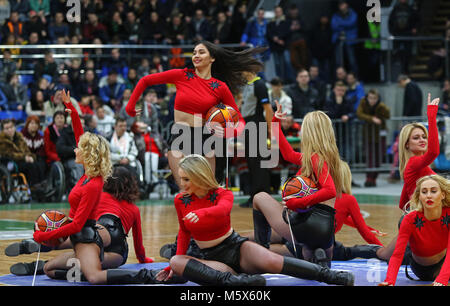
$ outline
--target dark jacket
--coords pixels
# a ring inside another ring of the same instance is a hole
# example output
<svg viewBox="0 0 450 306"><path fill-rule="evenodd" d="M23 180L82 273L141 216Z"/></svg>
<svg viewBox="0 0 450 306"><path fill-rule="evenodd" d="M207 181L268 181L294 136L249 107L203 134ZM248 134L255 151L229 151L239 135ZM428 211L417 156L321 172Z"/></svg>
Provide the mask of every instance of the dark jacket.
<svg viewBox="0 0 450 306"><path fill-rule="evenodd" d="M422 92L419 86L415 82L411 81L406 85L404 94L403 107L403 116L422 116L422 109L423 97Z"/></svg>
<svg viewBox="0 0 450 306"><path fill-rule="evenodd" d="M62 129L60 136L57 141L56 143L56 147L57 153L62 162L70 160L75 158L75 154L74 149L77 147L75 138L73 130L71 126L67 126Z"/></svg>
<svg viewBox="0 0 450 306"><path fill-rule="evenodd" d="M353 112L353 108L352 101L344 96L341 104L336 103L335 94L332 92L326 102L324 108L324 110L328 115L331 119L339 119L343 116L346 115L350 118L348 119L352 119L355 117L355 113Z"/></svg>
<svg viewBox="0 0 450 306"><path fill-rule="evenodd" d="M378 142L380 135L380 131L386 129L386 120L390 118L390 110L388 106L384 103L379 100L374 106L370 106L369 102L367 100L367 96L361 99L361 100L357 110L357 117L361 120L365 121L364 128L364 134L366 138L369 142L373 141ZM382 120L382 124L380 125L373 123L372 118L376 117Z"/></svg>
<svg viewBox="0 0 450 306"><path fill-rule="evenodd" d="M308 112L314 111L318 109L319 99L319 94L317 90L313 87L309 86L306 92L299 87L297 83L291 85L286 88L286 93L291 97L292 101L292 114L294 118L299 119L303 118Z"/></svg>
<svg viewBox="0 0 450 306"><path fill-rule="evenodd" d="M17 162L24 161L26 156L31 156L35 161L36 157L33 153L31 153L28 147L22 134L18 132L15 132L12 141L9 137L8 138L4 132L0 132L0 147L1 157L5 157L13 160Z"/></svg>

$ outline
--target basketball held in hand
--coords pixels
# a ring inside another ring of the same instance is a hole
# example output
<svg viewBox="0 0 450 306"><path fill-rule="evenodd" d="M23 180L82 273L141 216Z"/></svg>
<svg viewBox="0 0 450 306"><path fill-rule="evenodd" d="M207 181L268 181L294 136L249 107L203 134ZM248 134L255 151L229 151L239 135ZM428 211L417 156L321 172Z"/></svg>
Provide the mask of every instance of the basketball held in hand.
<svg viewBox="0 0 450 306"><path fill-rule="evenodd" d="M302 198L306 196L310 195L318 191L318 187L310 178L302 176L295 176L288 179L284 184L282 188L282 197L283 199L287 197L290 198Z"/></svg>
<svg viewBox="0 0 450 306"><path fill-rule="evenodd" d="M239 120L239 116L237 111L232 107L221 103L216 105L209 109L206 115L206 125L211 126L213 132L213 127L216 123L220 124L224 128L234 128L238 126Z"/></svg>
<svg viewBox="0 0 450 306"><path fill-rule="evenodd" d="M43 232L47 232L52 231L61 227L69 223L70 222L64 213L56 210L46 210L37 218L36 223L39 230ZM48 241L43 242L42 244L50 247L54 247L60 244L68 238L66 237L63 238L55 239Z"/></svg>

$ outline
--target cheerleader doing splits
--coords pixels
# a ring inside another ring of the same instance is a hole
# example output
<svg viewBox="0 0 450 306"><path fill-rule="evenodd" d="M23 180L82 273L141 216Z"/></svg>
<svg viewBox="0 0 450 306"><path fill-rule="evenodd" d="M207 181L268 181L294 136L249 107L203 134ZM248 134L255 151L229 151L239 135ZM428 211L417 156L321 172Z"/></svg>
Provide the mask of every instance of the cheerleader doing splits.
<svg viewBox="0 0 450 306"><path fill-rule="evenodd" d="M135 109L139 98L146 88L153 85L170 83L176 86L176 94L174 108L174 124L169 142L168 161L176 182L179 186L180 181L178 174L178 162L184 155L195 153L206 156L214 172L216 163L215 156L222 152L214 152L213 144L210 150L202 145L211 135L203 130L207 112L211 107L220 103L233 107L239 113L239 122L236 129L229 129L225 130L219 125L210 126L216 136L232 137L241 134L244 128L245 122L237 107L233 95L238 93L240 87L246 84L246 80L242 76L242 71L250 71L256 73L262 70L263 65L255 59L254 54L266 49L258 48L235 52L220 47L207 41L196 43L192 57L193 69L174 69L145 76L140 79L132 93L126 108L127 113L133 117L140 113L142 109ZM201 143L201 151L196 150ZM195 135L202 135L201 140ZM185 147L190 147L190 151Z"/></svg>
<svg viewBox="0 0 450 306"><path fill-rule="evenodd" d="M331 270L325 267L295 258L281 256L237 234L231 226L230 217L234 197L231 191L221 188L215 179L212 169L206 159L199 155L189 155L180 160L179 169L180 182L183 192L177 195L174 201L179 223L179 231L177 241L177 253L170 260L170 266L158 273L157 280L167 280L174 274L202 285L265 285L265 278L257 274L264 273L279 273L300 278L341 285L353 285L354 277L351 273ZM188 248L191 236L196 242L204 259L199 259L185 255Z"/></svg>

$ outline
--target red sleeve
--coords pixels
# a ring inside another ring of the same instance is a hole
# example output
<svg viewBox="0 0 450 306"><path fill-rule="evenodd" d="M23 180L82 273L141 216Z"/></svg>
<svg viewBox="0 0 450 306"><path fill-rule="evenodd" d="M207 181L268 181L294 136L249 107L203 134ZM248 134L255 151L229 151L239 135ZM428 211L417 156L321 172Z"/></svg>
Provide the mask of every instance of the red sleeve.
<svg viewBox="0 0 450 306"><path fill-rule="evenodd" d="M239 118L238 124L236 128L233 131L233 133L229 133L225 130L225 138L227 138L236 137L241 135L245 127L245 121L240 112L238 107L235 102L235 100L231 92L226 84L223 85L225 85L222 90L222 101L223 103L232 107L238 112Z"/></svg>
<svg viewBox="0 0 450 306"><path fill-rule="evenodd" d="M49 129L52 128L52 125L51 125L47 127L44 132L44 147L45 153L47 157L47 160L54 161L59 161L60 159L56 152L55 151L51 149L52 145L52 143L50 139L50 134Z"/></svg>
<svg viewBox="0 0 450 306"><path fill-rule="evenodd" d="M296 165L302 165L302 153L297 152L293 150L293 149L285 137L281 129L281 125L279 119L274 116L273 117L272 122L274 123L278 123L278 132L274 132L273 134L275 137L279 145L280 151L285 161L292 163ZM274 127L272 127L272 131L275 131Z"/></svg>
<svg viewBox="0 0 450 306"><path fill-rule="evenodd" d="M191 235L189 231L186 228L183 220L184 216L180 208L181 205L183 205L179 197L175 197L175 205L177 213L179 224L179 229L177 239L177 246L176 255L185 255L189 246Z"/></svg>
<svg viewBox="0 0 450 306"><path fill-rule="evenodd" d="M33 236L35 241L39 243L50 240L69 236L76 233L80 232L89 217L99 201L100 195L102 191L103 185L100 181L91 181L81 188L84 188L82 196L74 217L72 222L66 225L52 231L48 232L36 231Z"/></svg>
<svg viewBox="0 0 450 306"><path fill-rule="evenodd" d="M399 269L401 265L404 256L405 250L412 232L414 229L413 224L410 220L410 215L406 215L400 226L399 233L397 237L395 248L393 253L389 260L389 263L387 273L385 280L388 284L395 285Z"/></svg>
<svg viewBox="0 0 450 306"><path fill-rule="evenodd" d="M450 232L446 235L448 235L447 251L446 256L444 262L442 266L439 274L435 280L435 282L442 284L446 286L447 286L450 276L450 256L447 254L449 254L450 246Z"/></svg>
<svg viewBox="0 0 450 306"><path fill-rule="evenodd" d="M65 107L71 110L72 127L74 132L76 143L78 146L79 139L84 132L80 118L78 113L75 107L74 107L72 103L64 103Z"/></svg>
<svg viewBox="0 0 450 306"><path fill-rule="evenodd" d="M313 168L314 173L317 178L318 176L319 190L312 194L302 198L293 198L286 201L286 205L289 209L293 210L300 209L305 209L312 205L317 204L336 197L336 191L335 187L334 182L329 172L328 167L326 162L324 162L321 172L322 173L318 173L318 162L319 158L317 154L312 156Z"/></svg>
<svg viewBox="0 0 450 306"><path fill-rule="evenodd" d="M144 263L146 258L145 249L143 245L143 241L141 225L141 217L139 209L136 205L134 208L134 217L135 217L132 228L133 240L135 252L137 258L140 263Z"/></svg>
<svg viewBox="0 0 450 306"><path fill-rule="evenodd" d="M408 202L410 200L407 194L406 186L404 184L403 186L400 198L399 205L399 207L402 211L404 207Z"/></svg>
<svg viewBox="0 0 450 306"><path fill-rule="evenodd" d="M135 108L138 101L140 97L146 88L153 85L164 84L168 83L173 84L177 81L181 74L179 73L183 71L182 69L174 69L166 71L152 74L142 77L137 84L133 91L127 104L125 109L129 116L134 117L136 116L136 112Z"/></svg>
<svg viewBox="0 0 450 306"><path fill-rule="evenodd" d="M375 234L371 232L371 228L367 226L362 215L361 214L359 206L355 197L351 196L352 197L348 197L348 201L345 202L349 209L351 218L355 225L358 231L365 241L371 244L384 245L376 238Z"/></svg>
<svg viewBox="0 0 450 306"><path fill-rule="evenodd" d="M217 204L209 207L200 209L193 211L197 215L199 219L198 224L205 222L213 222L218 219L225 216L230 215L233 206L234 194L230 191L224 191L219 194L217 200Z"/></svg>

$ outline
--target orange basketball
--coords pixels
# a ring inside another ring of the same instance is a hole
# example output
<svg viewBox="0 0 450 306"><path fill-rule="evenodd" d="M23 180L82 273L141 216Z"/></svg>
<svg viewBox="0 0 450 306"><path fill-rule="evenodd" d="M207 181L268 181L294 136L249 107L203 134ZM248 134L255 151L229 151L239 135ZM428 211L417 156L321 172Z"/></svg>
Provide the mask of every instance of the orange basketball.
<svg viewBox="0 0 450 306"><path fill-rule="evenodd" d="M223 128L232 127L236 127L239 121L239 116L237 111L232 107L221 103L216 105L209 109L206 115L206 124L211 124L209 123L215 122L220 123Z"/></svg>
<svg viewBox="0 0 450 306"><path fill-rule="evenodd" d="M69 221L65 214L56 210L46 210L37 218L36 222L40 231L46 232L54 230L59 228L69 223ZM68 238L66 237L58 239L55 239L48 241L43 242L42 244L52 247L58 245Z"/></svg>
<svg viewBox="0 0 450 306"><path fill-rule="evenodd" d="M292 196L300 198L310 195L318 191L318 187L310 178L302 176L295 176L288 179L284 184L282 188L282 199L288 196Z"/></svg>

